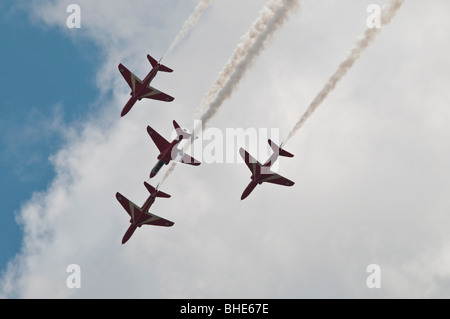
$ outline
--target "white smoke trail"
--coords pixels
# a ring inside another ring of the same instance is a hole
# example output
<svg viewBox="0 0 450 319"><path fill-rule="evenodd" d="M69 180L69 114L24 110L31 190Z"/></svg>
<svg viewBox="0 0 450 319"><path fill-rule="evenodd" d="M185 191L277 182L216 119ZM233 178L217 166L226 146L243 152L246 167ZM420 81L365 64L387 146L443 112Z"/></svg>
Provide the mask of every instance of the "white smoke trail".
<svg viewBox="0 0 450 319"><path fill-rule="evenodd" d="M165 181L172 173L175 169L177 165L177 164L172 162L168 170L167 170L160 183L161 186Z"/></svg>
<svg viewBox="0 0 450 319"><path fill-rule="evenodd" d="M240 42L237 46L232 55L204 98L201 105L196 112L196 119L200 115L201 111L206 108L206 112L201 117L204 126L212 116L214 116L222 104L231 94L240 81L251 67L254 60L263 50L265 44L270 37L281 27L288 17L288 13L298 5L298 0L270 0L262 9L258 18L253 24L247 33L242 37Z"/></svg>
<svg viewBox="0 0 450 319"><path fill-rule="evenodd" d="M334 90L337 84L347 73L358 59L362 53L375 39L380 32L382 28L368 28L363 35L357 42L347 57L339 66L335 73L331 77L309 106L305 112L289 134L286 141L293 137L306 121L314 112L318 107L323 102L330 92ZM389 4L384 7L381 12L381 22L382 26L388 25L401 7L405 0L392 0Z"/></svg>
<svg viewBox="0 0 450 319"><path fill-rule="evenodd" d="M201 16L211 3L212 0L201 0L194 10L194 11L191 15L186 21L177 35L173 41L166 54L170 53L187 34L194 26L198 21Z"/></svg>

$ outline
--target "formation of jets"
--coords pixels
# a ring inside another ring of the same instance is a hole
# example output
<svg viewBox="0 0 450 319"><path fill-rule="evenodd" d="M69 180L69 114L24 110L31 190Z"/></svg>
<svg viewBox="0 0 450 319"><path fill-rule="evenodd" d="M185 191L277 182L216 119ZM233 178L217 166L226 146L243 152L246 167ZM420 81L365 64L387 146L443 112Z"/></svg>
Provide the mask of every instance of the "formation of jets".
<svg viewBox="0 0 450 319"><path fill-rule="evenodd" d="M151 70L143 80L140 79L126 68L123 64L119 64L118 68L123 77L128 84L131 90L129 99L122 110L121 117L125 116L129 112L136 102L144 98L168 102L174 101L173 97L150 86L151 82L159 71L172 73L173 70L157 61L149 55L146 56L152 66ZM273 153L265 163L261 164L244 149L240 148L240 154L251 173L251 181L242 193L241 200L245 199L254 190L257 185L265 182L277 184L285 186L293 186L294 182L271 171L270 169L279 156L288 157L295 156L282 148L283 143L279 146L269 139L268 142L273 151ZM139 207L117 191L116 198L130 216L130 225L123 237L122 244L127 242L137 228L146 225L170 227L175 223L148 212L155 201L156 197L169 198L172 196L158 190L158 186L155 188L146 182L144 184L150 194L142 207ZM149 177L154 178L162 167L179 158L179 162L190 165L197 166L202 163L177 148L178 144L185 139L189 139L192 135L185 129L181 128L174 119L173 123L177 136L171 143L164 138L150 126L147 126L147 131L160 153L157 157L157 162L151 171Z"/></svg>

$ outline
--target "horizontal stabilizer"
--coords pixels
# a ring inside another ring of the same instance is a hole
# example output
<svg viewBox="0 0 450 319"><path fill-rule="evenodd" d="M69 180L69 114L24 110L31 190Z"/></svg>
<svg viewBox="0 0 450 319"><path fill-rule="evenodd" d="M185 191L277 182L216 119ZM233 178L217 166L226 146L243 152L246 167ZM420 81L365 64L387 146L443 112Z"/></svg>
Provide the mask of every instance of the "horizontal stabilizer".
<svg viewBox="0 0 450 319"><path fill-rule="evenodd" d="M174 71L173 70L166 66L161 64L159 70L159 71L166 72L170 73Z"/></svg>
<svg viewBox="0 0 450 319"><path fill-rule="evenodd" d="M294 155L282 149L270 139L269 138L268 142L270 146L275 153L279 153L280 156L289 157L294 157Z"/></svg>
<svg viewBox="0 0 450 319"><path fill-rule="evenodd" d="M159 63L160 65L160 66L158 70L163 72L167 72L169 73L173 72L173 70L164 65L161 64L152 57L149 55L147 55L147 57L152 66L152 67L156 67Z"/></svg>
<svg viewBox="0 0 450 319"><path fill-rule="evenodd" d="M157 192L157 193L156 197L169 198L172 196L156 189L146 182L144 182L144 184L148 191L152 194L155 192Z"/></svg>

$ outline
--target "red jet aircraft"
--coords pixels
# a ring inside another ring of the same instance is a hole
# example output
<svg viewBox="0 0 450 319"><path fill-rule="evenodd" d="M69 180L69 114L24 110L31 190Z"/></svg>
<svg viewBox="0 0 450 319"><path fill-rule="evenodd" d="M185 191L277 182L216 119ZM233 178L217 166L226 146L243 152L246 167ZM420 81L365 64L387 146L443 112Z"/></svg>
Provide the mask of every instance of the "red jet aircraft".
<svg viewBox="0 0 450 319"><path fill-rule="evenodd" d="M161 64L149 55L147 57L153 68L144 79L143 81L142 81L125 67L122 63L118 67L120 72L128 84L131 89L130 93L131 97L126 104L123 109L121 113L122 117L128 113L136 102L138 100L145 98L159 100L169 102L174 100L174 98L164 93L157 90L149 85L150 83L156 75L158 71L167 72L173 72L173 70Z"/></svg>
<svg viewBox="0 0 450 319"><path fill-rule="evenodd" d="M143 225L147 225L162 226L169 227L174 225L174 223L170 221L150 213L149 214L149 210L152 205L157 197L170 198L171 196L165 193L158 190L158 186L156 189L147 183L145 181L144 184L150 193L150 195L141 208L136 205L130 201L118 192L116 194L117 199L127 212L130 216L130 222L131 224L125 234L122 240L122 244L126 243L132 235L137 228Z"/></svg>
<svg viewBox="0 0 450 319"><path fill-rule="evenodd" d="M170 143L149 126L147 127L147 131L150 136L161 153L157 156L158 162L151 171L150 178L154 177L159 171L163 165L167 165L170 161L175 159L181 150L176 147L182 140L190 137L192 135L180 127L174 119L173 124L177 134L177 139L175 139ZM187 164L197 166L201 164L201 163L187 154L183 154L180 162Z"/></svg>
<svg viewBox="0 0 450 319"><path fill-rule="evenodd" d="M252 180L244 191L241 197L241 200L245 199L253 190L258 184L262 184L263 182L267 182L287 186L291 186L295 183L271 171L270 172L270 168L275 162L278 158L278 156L293 157L294 155L282 149L269 139L268 142L274 152L266 162L264 165L261 164L255 159L246 151L242 148L240 148L240 153L246 164L252 173L252 176L250 177Z"/></svg>

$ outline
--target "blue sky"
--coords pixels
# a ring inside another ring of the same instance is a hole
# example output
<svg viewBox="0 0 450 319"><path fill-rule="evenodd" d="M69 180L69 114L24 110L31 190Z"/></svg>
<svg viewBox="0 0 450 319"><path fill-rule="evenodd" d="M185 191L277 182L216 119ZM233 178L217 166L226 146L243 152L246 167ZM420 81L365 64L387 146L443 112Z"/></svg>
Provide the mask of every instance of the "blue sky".
<svg viewBox="0 0 450 319"><path fill-rule="evenodd" d="M0 143L1 147L0 160L0 168L2 172L0 199L2 203L0 218L0 269L4 269L6 263L19 251L22 238L21 229L15 219L15 213L24 201L30 198L33 192L45 190L54 175L54 170L49 160L50 156L55 153L64 141L61 130L64 126L82 120L86 113L92 110L97 92L93 78L95 74L96 60L96 46L78 36L75 41L56 28L46 28L32 21L26 9L15 9L16 2L10 1L1 5L0 16L0 32L2 71L0 75L0 94L1 98L0 119Z"/></svg>

